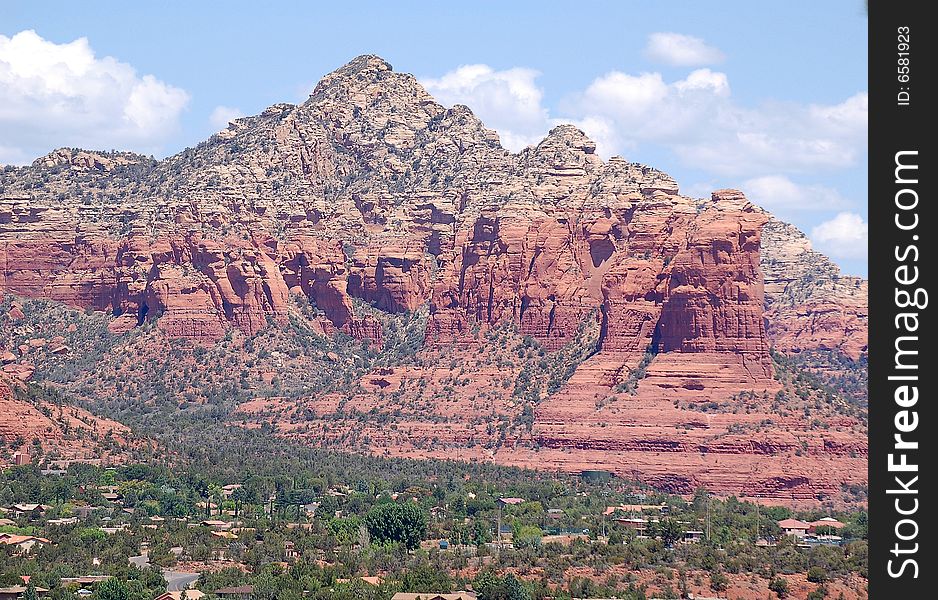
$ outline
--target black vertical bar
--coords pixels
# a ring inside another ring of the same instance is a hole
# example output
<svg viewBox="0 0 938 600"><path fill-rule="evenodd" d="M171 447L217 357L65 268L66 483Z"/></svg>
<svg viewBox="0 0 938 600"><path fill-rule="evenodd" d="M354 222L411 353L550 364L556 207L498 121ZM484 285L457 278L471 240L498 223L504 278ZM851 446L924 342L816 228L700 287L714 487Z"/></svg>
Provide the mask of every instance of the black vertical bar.
<svg viewBox="0 0 938 600"><path fill-rule="evenodd" d="M870 598L938 598L933 578L938 564L934 562L934 497L924 490L935 488L933 469L936 433L933 380L938 373L928 348L934 343L926 293L933 290L935 230L938 214L933 203L934 156L928 144L934 130L935 95L934 91L935 23L926 16L927 2L873 0L869 6L869 195L870 249L869 350L870 511L869 542Z"/></svg>

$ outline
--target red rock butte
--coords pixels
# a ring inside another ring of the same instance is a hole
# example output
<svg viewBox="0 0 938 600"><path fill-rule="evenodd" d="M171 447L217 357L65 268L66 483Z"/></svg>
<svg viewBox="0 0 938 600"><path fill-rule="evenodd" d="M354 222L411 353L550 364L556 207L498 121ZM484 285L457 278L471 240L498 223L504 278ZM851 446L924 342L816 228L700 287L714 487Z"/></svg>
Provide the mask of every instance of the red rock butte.
<svg viewBox="0 0 938 600"><path fill-rule="evenodd" d="M443 353L469 360L480 352L479 332L508 325L553 352L570 343L585 322L598 328L595 350L558 389L538 400L530 432L489 449L460 444L459 427L485 439L482 422L493 414L516 415L523 407L509 399L482 408L458 390L452 402L406 417L409 434L393 434L378 424L350 425L370 432L372 453L449 457L462 446L462 457L564 471L602 468L684 494L702 485L716 492L795 502L835 496L842 486L866 483L864 423L844 417L817 431L805 415L775 416L767 405L783 386L774 376L770 347L783 352L836 351L856 360L866 352L866 281L841 276L833 263L814 251L801 233L757 207L736 190L718 190L705 199L683 196L670 175L617 157L602 161L593 142L572 125L557 126L538 144L511 155L466 106L443 107L411 75L396 72L380 57L362 56L323 78L303 105L277 104L256 116L239 118L208 140L160 162L133 154L62 149L3 175L0 208L0 291L113 313L112 331L123 331L153 319L165 333L210 345L233 326L249 334L288 319L291 293L307 297L321 312L320 328L381 342L381 325L355 311L355 298L392 314L429 307L424 354ZM435 381L442 366L385 369L385 379ZM468 390L482 389L507 372L481 368L467 373ZM347 425L309 437L284 424L280 433L322 445ZM350 403L366 409L382 402L367 383ZM313 397L300 403L324 415L333 399ZM442 436L452 443L427 449L419 441ZM260 401L243 412L261 416L267 409ZM709 403L725 405L718 413L698 408Z"/></svg>

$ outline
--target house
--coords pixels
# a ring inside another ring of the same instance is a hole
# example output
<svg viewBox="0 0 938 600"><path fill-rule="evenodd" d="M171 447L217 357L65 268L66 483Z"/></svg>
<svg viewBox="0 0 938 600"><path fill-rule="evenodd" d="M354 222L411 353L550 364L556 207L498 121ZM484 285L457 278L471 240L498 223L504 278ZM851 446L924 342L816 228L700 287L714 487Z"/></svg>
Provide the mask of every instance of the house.
<svg viewBox="0 0 938 600"><path fill-rule="evenodd" d="M0 600L17 600L24 597L27 587L23 585L0 588ZM47 594L49 590L45 588L37 587L35 589L38 595L42 596Z"/></svg>
<svg viewBox="0 0 938 600"><path fill-rule="evenodd" d="M73 577L64 577L59 580L63 586L76 586L82 590L89 590L98 584L111 578L111 575L85 575L87 576Z"/></svg>
<svg viewBox="0 0 938 600"><path fill-rule="evenodd" d="M639 518L616 518L615 522L628 529L634 530L639 537L644 535L649 522L647 519Z"/></svg>
<svg viewBox="0 0 938 600"><path fill-rule="evenodd" d="M50 519L47 522L48 525L55 525L59 526L76 524L80 521L78 517L69 517L67 518Z"/></svg>
<svg viewBox="0 0 938 600"><path fill-rule="evenodd" d="M525 502L524 498L510 497L505 498L499 498L499 503L505 505L509 505L514 506L519 505Z"/></svg>
<svg viewBox="0 0 938 600"><path fill-rule="evenodd" d="M15 551L18 554L28 554L35 548L40 548L43 546L52 543L47 539L29 535L18 535L6 533L0 533L0 544L17 547Z"/></svg>
<svg viewBox="0 0 938 600"><path fill-rule="evenodd" d="M31 463L31 459L27 451L23 451L14 453L13 462L14 460L14 465L19 466L27 465Z"/></svg>
<svg viewBox="0 0 938 600"><path fill-rule="evenodd" d="M44 515L46 511L50 509L52 506L30 503L21 503L13 505L12 510L13 514L18 517L26 516L30 519L35 519Z"/></svg>
<svg viewBox="0 0 938 600"><path fill-rule="evenodd" d="M608 516L617 512L632 513L643 513L647 511L655 513L667 513L668 509L667 505L624 504L622 504L615 506L607 506L603 513L604 516Z"/></svg>
<svg viewBox="0 0 938 600"><path fill-rule="evenodd" d="M686 543L697 543L704 538L704 532L697 530L689 530L684 532L683 541Z"/></svg>
<svg viewBox="0 0 938 600"><path fill-rule="evenodd" d="M452 593L411 593L399 592L394 595L391 600L477 600L477 595L472 592L461 591Z"/></svg>
<svg viewBox="0 0 938 600"><path fill-rule="evenodd" d="M829 528L834 530L838 530L846 526L845 524L831 517L825 517L807 524L809 525L808 533L816 533L820 527L823 532L824 528Z"/></svg>
<svg viewBox="0 0 938 600"><path fill-rule="evenodd" d="M793 536L801 538L805 536L811 524L795 519L786 519L778 521L778 525L782 531L782 534L788 536Z"/></svg>
<svg viewBox="0 0 938 600"><path fill-rule="evenodd" d="M222 487L223 496L230 499L237 490L242 488L242 484L230 484Z"/></svg>
<svg viewBox="0 0 938 600"><path fill-rule="evenodd" d="M112 535L129 528L129 524L125 523L117 526L111 527L101 527L100 529L108 535Z"/></svg>
<svg viewBox="0 0 938 600"><path fill-rule="evenodd" d="M93 514L98 511L111 513L111 509L105 507L87 506L78 506L73 508L73 513L81 519L87 519Z"/></svg>
<svg viewBox="0 0 938 600"><path fill-rule="evenodd" d="M180 600L184 597L188 600L199 600L207 595L199 590L189 589L181 591L168 591L156 597L155 600Z"/></svg>
<svg viewBox="0 0 938 600"><path fill-rule="evenodd" d="M215 530L229 529L233 524L225 521L217 520L204 520L200 522L201 527L202 526L211 528Z"/></svg>
<svg viewBox="0 0 938 600"><path fill-rule="evenodd" d="M15 522L9 519L4 518L0 518L0 527L5 526L14 526Z"/></svg>

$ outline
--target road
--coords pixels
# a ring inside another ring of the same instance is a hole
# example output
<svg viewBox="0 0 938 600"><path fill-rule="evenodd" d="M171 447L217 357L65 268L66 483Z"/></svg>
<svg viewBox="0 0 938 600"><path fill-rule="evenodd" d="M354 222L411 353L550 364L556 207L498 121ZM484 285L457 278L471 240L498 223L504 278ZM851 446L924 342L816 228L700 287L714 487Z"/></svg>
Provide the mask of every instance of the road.
<svg viewBox="0 0 938 600"><path fill-rule="evenodd" d="M149 560L148 553L145 549L139 556L133 556L129 557L130 563L140 569L145 569L149 564Z"/></svg>
<svg viewBox="0 0 938 600"><path fill-rule="evenodd" d="M199 578L199 573L183 572L164 570L163 576L167 583L167 591L182 591L190 588Z"/></svg>
<svg viewBox="0 0 938 600"><path fill-rule="evenodd" d="M164 569L162 572L163 576L167 583L167 591L182 591L191 587L198 579L200 573L183 572ZM147 568L150 564L147 550L143 552L138 556L133 556L129 557L130 563L135 566L141 569Z"/></svg>

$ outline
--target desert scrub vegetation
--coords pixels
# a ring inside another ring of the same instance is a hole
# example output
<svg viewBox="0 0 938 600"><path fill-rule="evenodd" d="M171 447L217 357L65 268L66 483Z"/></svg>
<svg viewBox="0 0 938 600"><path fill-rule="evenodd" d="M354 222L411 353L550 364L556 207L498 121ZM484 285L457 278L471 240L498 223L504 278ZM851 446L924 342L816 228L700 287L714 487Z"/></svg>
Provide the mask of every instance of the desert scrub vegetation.
<svg viewBox="0 0 938 600"><path fill-rule="evenodd" d="M657 353L657 347L654 343L647 346L639 363L634 369L630 369L627 378L616 386L615 390L618 392L624 392L633 395L637 393L637 389L640 381L645 378L647 374L647 370Z"/></svg>
<svg viewBox="0 0 938 600"><path fill-rule="evenodd" d="M512 396L532 404L537 404L542 398L557 392L569 379L581 363L597 352L599 340L600 328L596 315L597 311L593 310L582 318L572 339L553 352L549 351L536 339L528 335L522 336L511 349L511 353L525 362L514 383Z"/></svg>
<svg viewBox="0 0 938 600"><path fill-rule="evenodd" d="M775 378L785 386L786 390L778 393L771 407L782 414L800 411L807 417L816 414L832 413L855 417L866 423L868 400L867 389L868 375L866 358L855 361L838 352L830 351L808 351L796 354L785 354L771 350L775 373Z"/></svg>

